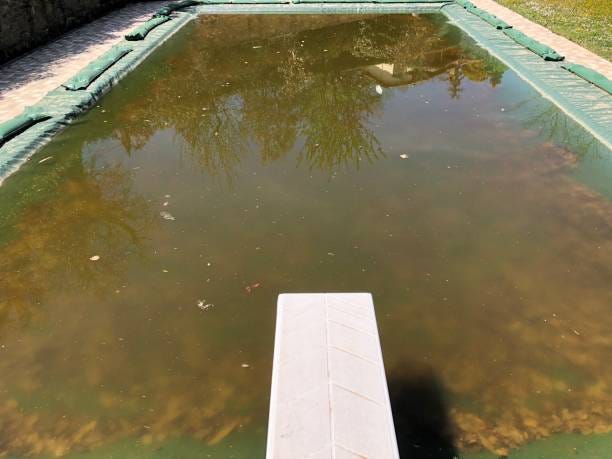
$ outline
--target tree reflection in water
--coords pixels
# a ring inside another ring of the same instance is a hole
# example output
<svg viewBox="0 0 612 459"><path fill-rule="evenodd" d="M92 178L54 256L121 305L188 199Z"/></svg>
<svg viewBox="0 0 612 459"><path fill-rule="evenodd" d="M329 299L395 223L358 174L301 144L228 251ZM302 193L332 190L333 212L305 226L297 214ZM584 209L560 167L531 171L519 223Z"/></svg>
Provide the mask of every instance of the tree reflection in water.
<svg viewBox="0 0 612 459"><path fill-rule="evenodd" d="M120 166L98 167L93 161L81 163L78 157L71 157L59 170L70 173L70 178L56 176L52 173L39 175L31 182L26 184L18 182L16 186L23 186L24 200L50 186L54 188L50 195L54 202L32 202L23 209L13 228L20 236L0 247L0 302L0 338L5 329L12 325L20 327L29 324L44 312L37 306L44 303L46 295L55 290L51 285L70 290L89 290L98 295L108 295L109 285L119 285L124 274L128 258L126 254L137 255L143 251L145 230L153 223L146 200L132 193L130 173ZM111 262L93 263L89 258L103 252ZM58 184L49 185L56 180L61 180Z"/></svg>
<svg viewBox="0 0 612 459"><path fill-rule="evenodd" d="M315 29L277 36L274 25L281 29L283 18L274 16L230 17L219 22L213 17L205 18L203 26L195 31L186 52L168 60L163 79L158 78L146 86L147 98L131 98L120 116L125 122L119 124L116 133L127 148L139 147L160 128L171 127L185 140L185 152L212 175L223 173L228 178L233 177L238 164L250 151L258 150L262 161L269 162L297 151L298 160L312 168L330 171L338 167L358 168L361 161L372 161L385 156L370 121L372 114L381 109L384 99L374 92L374 85L413 85L436 78L447 80L452 97L459 97L463 79L482 81L489 79L492 85L499 83L505 68L453 27L442 23L438 16L392 15L365 19L341 16L335 19L341 23L317 29L319 21L330 21L326 16L301 18L301 26L309 25ZM267 31L269 38L264 42L252 38L252 30ZM226 37L229 43L220 41L220 36ZM146 123L133 122L145 119Z"/></svg>

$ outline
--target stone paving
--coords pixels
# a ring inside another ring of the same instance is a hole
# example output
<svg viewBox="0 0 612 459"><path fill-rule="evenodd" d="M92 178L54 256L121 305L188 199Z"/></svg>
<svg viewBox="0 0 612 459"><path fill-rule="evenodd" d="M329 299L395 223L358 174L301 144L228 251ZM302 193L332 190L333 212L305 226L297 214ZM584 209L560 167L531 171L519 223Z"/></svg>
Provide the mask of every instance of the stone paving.
<svg viewBox="0 0 612 459"><path fill-rule="evenodd" d="M125 33L149 18L152 13L169 1L154 1L130 5L64 35L58 39L0 67L0 123L19 114L27 106L36 103L48 92L54 89L67 80L83 67L122 40ZM612 63L568 40L490 0L471 0L478 6L506 21L532 37L552 47L565 56L567 60L584 65L598 71L612 80Z"/></svg>
<svg viewBox="0 0 612 459"><path fill-rule="evenodd" d="M133 4L113 12L99 19L65 34L51 43L44 45L21 57L15 59L0 67L0 123L21 113L24 108L37 102L48 92L62 84L87 64L101 55L114 45L121 41L126 32L150 18L153 13L169 1L154 1Z"/></svg>
<svg viewBox="0 0 612 459"><path fill-rule="evenodd" d="M605 76L609 79L612 79L612 63L604 58L600 57L571 41L554 33L546 28L531 21L492 0L470 0L478 7L498 17L532 38L541 42L551 47L561 54L565 56L567 61L583 65L597 71Z"/></svg>

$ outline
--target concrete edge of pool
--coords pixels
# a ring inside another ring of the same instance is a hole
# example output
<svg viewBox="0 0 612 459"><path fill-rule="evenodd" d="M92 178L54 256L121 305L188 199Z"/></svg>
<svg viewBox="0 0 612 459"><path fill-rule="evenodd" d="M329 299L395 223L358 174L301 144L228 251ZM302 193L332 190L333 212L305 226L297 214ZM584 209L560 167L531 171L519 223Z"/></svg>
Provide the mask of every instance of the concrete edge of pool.
<svg viewBox="0 0 612 459"><path fill-rule="evenodd" d="M400 459L398 450L372 296L368 293L293 293L278 296L267 449L266 459L363 457L385 459Z"/></svg>
<svg viewBox="0 0 612 459"><path fill-rule="evenodd" d="M451 22L473 38L480 45L511 68L522 78L612 151L612 97L603 90L562 68L560 63L546 61L514 41L479 17L470 13L459 5L447 2L431 3L327 3L275 4L211 4L195 6L173 14L173 19L152 30L145 40L132 42L133 51L115 64L94 81L85 91L66 91L62 86L50 92L32 108L46 112L52 118L38 123L0 146L0 185L39 149L75 118L89 109L106 93L159 46L192 19L205 14L384 14L400 14L441 12L447 16Z"/></svg>

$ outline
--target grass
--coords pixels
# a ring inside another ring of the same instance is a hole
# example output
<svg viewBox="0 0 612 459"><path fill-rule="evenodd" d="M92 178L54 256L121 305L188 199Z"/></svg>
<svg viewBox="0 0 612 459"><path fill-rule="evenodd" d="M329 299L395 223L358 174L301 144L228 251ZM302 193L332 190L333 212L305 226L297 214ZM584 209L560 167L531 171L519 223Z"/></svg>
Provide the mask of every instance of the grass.
<svg viewBox="0 0 612 459"><path fill-rule="evenodd" d="M497 2L571 40L599 55L609 60L612 60L612 0L496 0Z"/></svg>

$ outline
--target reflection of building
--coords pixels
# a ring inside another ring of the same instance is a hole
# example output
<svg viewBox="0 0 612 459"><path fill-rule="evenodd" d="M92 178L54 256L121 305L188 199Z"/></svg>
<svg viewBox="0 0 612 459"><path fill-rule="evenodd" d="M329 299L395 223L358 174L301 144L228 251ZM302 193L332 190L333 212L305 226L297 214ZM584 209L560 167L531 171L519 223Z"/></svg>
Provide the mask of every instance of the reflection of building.
<svg viewBox="0 0 612 459"><path fill-rule="evenodd" d="M387 87L398 86L417 83L428 80L436 76L446 73L461 64L460 53L458 48L454 47L431 51L415 56L411 59L410 57L402 56L401 62L387 63L382 63L365 67L366 73L382 85Z"/></svg>

